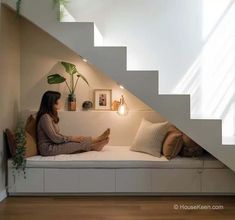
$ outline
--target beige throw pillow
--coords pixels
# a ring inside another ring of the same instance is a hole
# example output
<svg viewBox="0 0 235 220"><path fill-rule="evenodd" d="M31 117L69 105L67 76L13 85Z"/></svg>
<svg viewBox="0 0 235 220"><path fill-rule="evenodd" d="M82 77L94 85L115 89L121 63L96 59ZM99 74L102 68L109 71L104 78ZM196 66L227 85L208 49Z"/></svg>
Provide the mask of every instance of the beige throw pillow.
<svg viewBox="0 0 235 220"><path fill-rule="evenodd" d="M133 143L130 149L132 151L136 151L150 154L157 157L160 157L161 155L162 144L167 132L168 132L168 122L160 123L152 123L148 121L145 119L143 119L138 130Z"/></svg>
<svg viewBox="0 0 235 220"><path fill-rule="evenodd" d="M32 116L34 115L30 115L27 120L26 123L25 128L26 132L28 132L34 140L36 143L36 119Z"/></svg>
<svg viewBox="0 0 235 220"><path fill-rule="evenodd" d="M25 157L28 158L26 157L30 157L38 155L36 142L35 141L33 137L26 131L25 133L26 137L25 153Z"/></svg>

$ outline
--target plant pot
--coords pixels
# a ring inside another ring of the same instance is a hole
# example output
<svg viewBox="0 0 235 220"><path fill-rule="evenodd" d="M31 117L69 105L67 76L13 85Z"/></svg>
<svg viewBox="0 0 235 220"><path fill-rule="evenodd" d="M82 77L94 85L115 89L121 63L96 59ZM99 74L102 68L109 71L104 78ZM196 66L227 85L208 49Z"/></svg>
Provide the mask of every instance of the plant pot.
<svg viewBox="0 0 235 220"><path fill-rule="evenodd" d="M73 94L69 94L68 97L68 111L76 111L76 96Z"/></svg>

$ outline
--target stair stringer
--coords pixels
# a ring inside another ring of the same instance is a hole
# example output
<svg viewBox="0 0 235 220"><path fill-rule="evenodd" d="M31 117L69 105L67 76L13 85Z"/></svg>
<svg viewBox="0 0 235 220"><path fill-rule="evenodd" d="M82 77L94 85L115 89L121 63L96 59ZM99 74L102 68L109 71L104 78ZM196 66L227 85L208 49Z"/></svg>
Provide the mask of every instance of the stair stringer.
<svg viewBox="0 0 235 220"><path fill-rule="evenodd" d="M126 71L126 47L94 47L94 23L61 23L56 20L56 12L52 8L51 0L24 0L23 3L21 12L24 17L45 31L53 37L77 53L81 55L111 78L121 84L131 92L187 134L216 158L235 171L235 162L233 155L235 152L235 145L222 145L222 129L221 120L190 119L190 95L158 95L158 71ZM16 0L3 0L6 4L14 9ZM43 11L43 17L41 14Z"/></svg>

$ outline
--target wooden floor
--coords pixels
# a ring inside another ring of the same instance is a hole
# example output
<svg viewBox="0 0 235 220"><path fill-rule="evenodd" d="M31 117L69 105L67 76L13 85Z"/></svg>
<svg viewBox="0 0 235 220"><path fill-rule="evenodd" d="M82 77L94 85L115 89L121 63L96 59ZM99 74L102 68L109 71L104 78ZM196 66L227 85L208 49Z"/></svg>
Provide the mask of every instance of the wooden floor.
<svg viewBox="0 0 235 220"><path fill-rule="evenodd" d="M52 219L61 220L132 220L164 220L168 219L181 220L189 220L193 219L206 220L221 220L226 219L231 220L235 219L235 197L165 197L160 196L156 197L10 197L0 203L0 220L54 220ZM189 210L193 205L197 205L205 209L197 210ZM209 210L209 206L212 207L218 210Z"/></svg>

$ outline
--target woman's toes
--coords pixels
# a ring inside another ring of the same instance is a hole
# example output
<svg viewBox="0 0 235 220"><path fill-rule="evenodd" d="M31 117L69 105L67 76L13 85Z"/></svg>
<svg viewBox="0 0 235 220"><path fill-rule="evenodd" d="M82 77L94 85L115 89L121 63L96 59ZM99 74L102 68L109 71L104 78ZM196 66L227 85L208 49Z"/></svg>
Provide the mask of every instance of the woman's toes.
<svg viewBox="0 0 235 220"><path fill-rule="evenodd" d="M101 135L105 137L106 137L110 135L110 128L109 128Z"/></svg>
<svg viewBox="0 0 235 220"><path fill-rule="evenodd" d="M102 132L104 133L97 138L98 141L102 141L107 138L110 134L110 129L108 129L104 132Z"/></svg>
<svg viewBox="0 0 235 220"><path fill-rule="evenodd" d="M106 137L106 138L99 142L95 144L93 149L96 151L101 151L106 144L108 144L109 140L109 137Z"/></svg>
<svg viewBox="0 0 235 220"><path fill-rule="evenodd" d="M107 136L111 135L110 134L110 130L111 131L109 127L106 131L105 131Z"/></svg>

